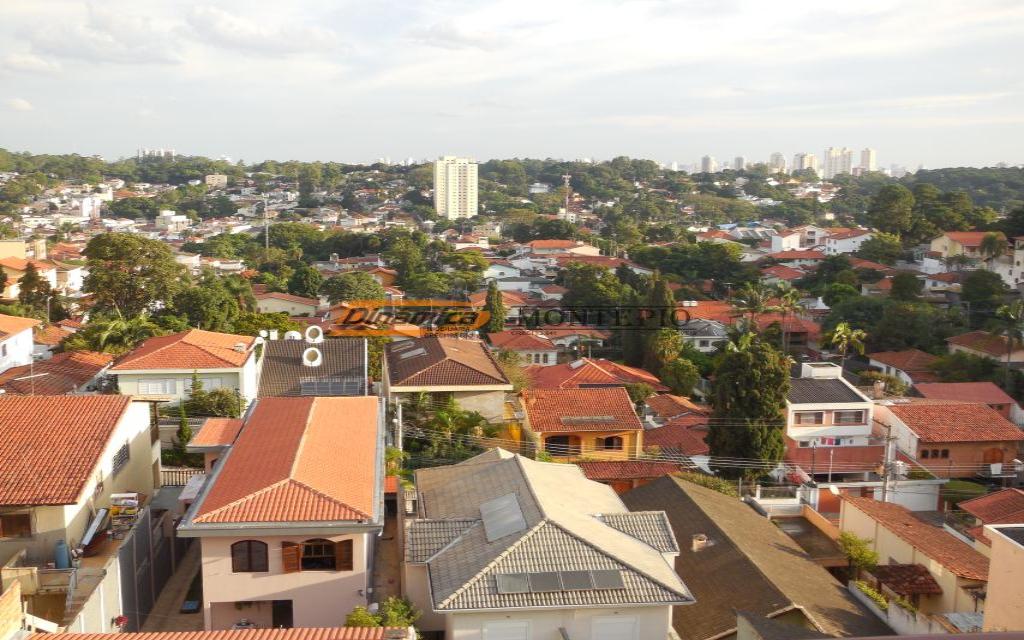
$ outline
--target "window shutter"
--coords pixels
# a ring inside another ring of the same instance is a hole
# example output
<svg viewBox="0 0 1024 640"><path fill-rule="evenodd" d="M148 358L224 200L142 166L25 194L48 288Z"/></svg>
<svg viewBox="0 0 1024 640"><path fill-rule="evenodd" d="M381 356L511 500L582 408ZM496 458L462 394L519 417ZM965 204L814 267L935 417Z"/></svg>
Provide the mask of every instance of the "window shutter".
<svg viewBox="0 0 1024 640"><path fill-rule="evenodd" d="M0 537L31 537L31 514L9 514L0 517Z"/></svg>
<svg viewBox="0 0 1024 640"><path fill-rule="evenodd" d="M288 573L297 572L301 572L301 545L289 542L282 542L282 564L283 572Z"/></svg>
<svg viewBox="0 0 1024 640"><path fill-rule="evenodd" d="M353 560L353 541L350 539L335 543L336 569L338 570L349 571L353 570L354 565Z"/></svg>

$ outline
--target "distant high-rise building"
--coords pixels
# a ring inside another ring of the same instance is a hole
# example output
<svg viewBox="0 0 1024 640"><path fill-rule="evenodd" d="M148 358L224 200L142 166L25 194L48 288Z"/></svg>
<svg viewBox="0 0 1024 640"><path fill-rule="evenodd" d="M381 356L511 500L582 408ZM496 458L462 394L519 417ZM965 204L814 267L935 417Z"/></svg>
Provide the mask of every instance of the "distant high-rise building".
<svg viewBox="0 0 1024 640"><path fill-rule="evenodd" d="M741 171L745 169L746 165L746 160L744 156L736 156L734 159L733 169L737 171Z"/></svg>
<svg viewBox="0 0 1024 640"><path fill-rule="evenodd" d="M709 155L707 155L702 158L701 163L701 171L705 173L713 173L717 172L718 168L718 164L714 157Z"/></svg>
<svg viewBox="0 0 1024 640"><path fill-rule="evenodd" d="M793 171L800 171L808 169L818 172L818 160L815 154L803 152L795 154L793 164Z"/></svg>
<svg viewBox="0 0 1024 640"><path fill-rule="evenodd" d="M849 174L852 170L852 163L853 151L845 147L840 148L828 147L825 151L823 177L828 180L839 174L845 173Z"/></svg>
<svg viewBox="0 0 1024 640"><path fill-rule="evenodd" d="M864 148L860 154L860 167L865 171L877 171L876 152L873 148Z"/></svg>
<svg viewBox="0 0 1024 640"><path fill-rule="evenodd" d="M671 164L671 171L675 172L679 171L679 165L677 161L673 161Z"/></svg>
<svg viewBox="0 0 1024 640"><path fill-rule="evenodd" d="M449 219L467 218L474 217L478 212L478 164L471 159L445 156L434 162L434 206L439 216Z"/></svg>
<svg viewBox="0 0 1024 640"><path fill-rule="evenodd" d="M775 152L770 155L768 164L774 173L782 173L786 171L786 162L783 154L779 152Z"/></svg>

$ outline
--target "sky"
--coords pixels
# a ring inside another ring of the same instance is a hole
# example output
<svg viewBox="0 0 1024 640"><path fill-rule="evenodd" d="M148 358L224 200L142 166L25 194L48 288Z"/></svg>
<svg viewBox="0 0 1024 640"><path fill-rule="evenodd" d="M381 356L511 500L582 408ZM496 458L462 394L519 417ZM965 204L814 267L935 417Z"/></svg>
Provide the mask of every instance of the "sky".
<svg viewBox="0 0 1024 640"><path fill-rule="evenodd" d="M688 165L707 153L723 161L739 155L762 162L774 151L821 153L826 146L873 147L882 166L984 166L1024 163L1024 6L1019 0L820 0L476 0L472 3L437 0L155 0L133 1L5 0L0 3L0 148L41 153L99 154L109 159L133 155L138 147L173 148L180 153L258 162L265 159L361 162L456 155L478 158L540 157L609 159L620 154Z"/></svg>

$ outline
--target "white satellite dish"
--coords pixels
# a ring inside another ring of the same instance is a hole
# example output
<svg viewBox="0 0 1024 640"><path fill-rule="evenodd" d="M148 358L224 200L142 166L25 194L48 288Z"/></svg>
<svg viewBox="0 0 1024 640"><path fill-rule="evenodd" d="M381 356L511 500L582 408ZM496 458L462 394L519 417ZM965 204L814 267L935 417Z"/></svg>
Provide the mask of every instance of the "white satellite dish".
<svg viewBox="0 0 1024 640"><path fill-rule="evenodd" d="M319 367L322 363L322 354L318 348L314 347L307 347L302 354L302 361L304 366L313 367Z"/></svg>
<svg viewBox="0 0 1024 640"><path fill-rule="evenodd" d="M306 342L314 344L322 342L324 338L324 333L321 327L316 325L310 325L305 331L305 338Z"/></svg>
<svg viewBox="0 0 1024 640"><path fill-rule="evenodd" d="M299 331L289 330L284 335L284 340L302 340L303 336Z"/></svg>

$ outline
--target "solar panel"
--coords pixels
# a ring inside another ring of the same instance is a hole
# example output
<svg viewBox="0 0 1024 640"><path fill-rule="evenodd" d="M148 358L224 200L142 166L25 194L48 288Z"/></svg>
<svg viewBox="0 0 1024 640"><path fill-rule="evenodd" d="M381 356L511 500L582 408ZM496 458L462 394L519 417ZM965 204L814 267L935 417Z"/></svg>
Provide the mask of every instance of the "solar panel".
<svg viewBox="0 0 1024 640"><path fill-rule="evenodd" d="M534 573L529 573L530 590L533 592L549 592L562 591L562 583L558 572L538 572Z"/></svg>
<svg viewBox="0 0 1024 640"><path fill-rule="evenodd" d="M621 572L618 570L595 570L590 572L595 589L624 589L625 587Z"/></svg>
<svg viewBox="0 0 1024 640"><path fill-rule="evenodd" d="M526 529L526 523L519 504L516 494L511 493L491 500L481 504L480 511L487 541L491 542Z"/></svg>
<svg viewBox="0 0 1024 640"><path fill-rule="evenodd" d="M360 380L353 378L330 377L318 378L305 377L300 379L300 395L307 396L345 396L360 395L362 388Z"/></svg>
<svg viewBox="0 0 1024 640"><path fill-rule="evenodd" d="M403 360L414 357L416 357L427 354L425 348L418 348L413 350L401 353L400 352L399 358Z"/></svg>
<svg viewBox="0 0 1024 640"><path fill-rule="evenodd" d="M564 591L589 590L593 588L592 583L591 576L589 571L563 571L560 575Z"/></svg>
<svg viewBox="0 0 1024 640"><path fill-rule="evenodd" d="M600 424L610 424L615 422L615 418L612 416L602 415L604 416L569 416L561 417L560 420L563 425Z"/></svg>
<svg viewBox="0 0 1024 640"><path fill-rule="evenodd" d="M498 593L506 594L513 593L525 593L530 591L530 586L528 574L520 573L518 574L498 574L495 576L497 589Z"/></svg>

